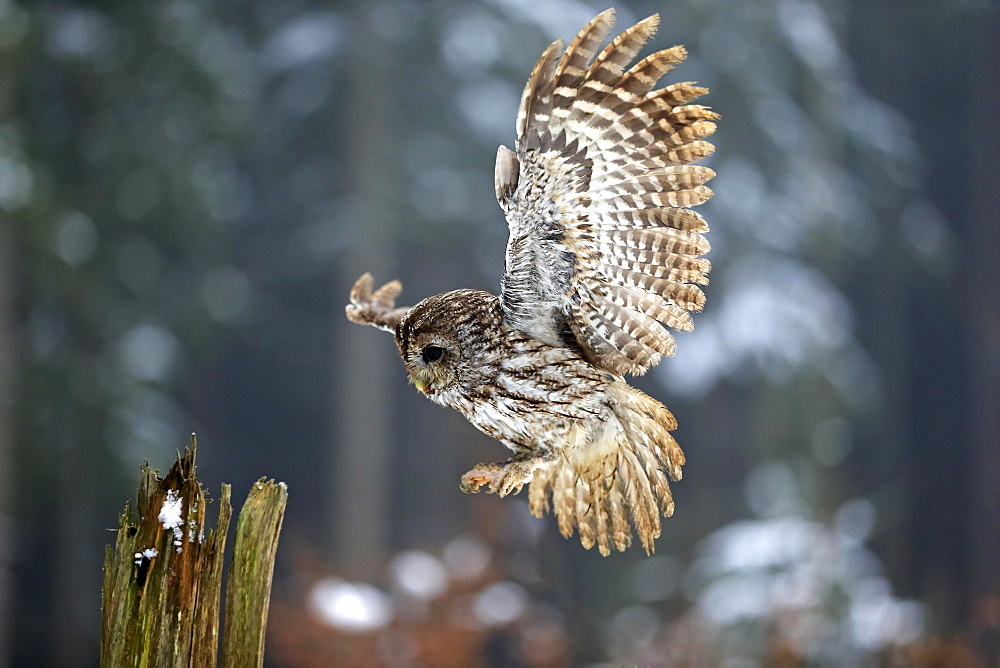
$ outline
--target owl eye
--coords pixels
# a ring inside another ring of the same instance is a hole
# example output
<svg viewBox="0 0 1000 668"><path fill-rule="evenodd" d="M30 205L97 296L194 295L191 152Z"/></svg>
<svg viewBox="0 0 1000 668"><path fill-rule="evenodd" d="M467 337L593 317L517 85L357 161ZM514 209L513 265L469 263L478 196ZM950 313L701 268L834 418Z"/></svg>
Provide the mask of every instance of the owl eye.
<svg viewBox="0 0 1000 668"><path fill-rule="evenodd" d="M422 351L422 358L427 363L431 363L437 361L442 357L444 350L442 347L434 346L426 346Z"/></svg>

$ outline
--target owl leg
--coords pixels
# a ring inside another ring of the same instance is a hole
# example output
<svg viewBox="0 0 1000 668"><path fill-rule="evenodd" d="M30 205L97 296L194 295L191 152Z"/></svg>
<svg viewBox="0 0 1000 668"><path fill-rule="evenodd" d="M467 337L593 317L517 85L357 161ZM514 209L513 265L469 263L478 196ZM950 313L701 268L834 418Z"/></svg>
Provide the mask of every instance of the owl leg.
<svg viewBox="0 0 1000 668"><path fill-rule="evenodd" d="M489 485L488 493L496 493L501 497L521 491L523 485L531 481L536 470L554 459L554 455L533 453L529 454L518 455L503 463L479 464L462 476L460 488L464 493L476 493L485 485Z"/></svg>

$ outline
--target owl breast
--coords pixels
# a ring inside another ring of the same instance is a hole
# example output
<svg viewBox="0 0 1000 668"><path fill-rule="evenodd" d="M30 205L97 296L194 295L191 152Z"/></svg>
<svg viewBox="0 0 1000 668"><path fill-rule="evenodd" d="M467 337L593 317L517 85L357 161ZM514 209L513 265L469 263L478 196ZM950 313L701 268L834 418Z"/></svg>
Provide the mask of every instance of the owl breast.
<svg viewBox="0 0 1000 668"><path fill-rule="evenodd" d="M596 426L609 417L611 412L606 399L607 378L572 349L547 345L511 328L503 327L504 350L490 381L469 392L443 394L439 402L457 409L481 431L501 442L516 453L528 451L553 452L584 444L591 438Z"/></svg>

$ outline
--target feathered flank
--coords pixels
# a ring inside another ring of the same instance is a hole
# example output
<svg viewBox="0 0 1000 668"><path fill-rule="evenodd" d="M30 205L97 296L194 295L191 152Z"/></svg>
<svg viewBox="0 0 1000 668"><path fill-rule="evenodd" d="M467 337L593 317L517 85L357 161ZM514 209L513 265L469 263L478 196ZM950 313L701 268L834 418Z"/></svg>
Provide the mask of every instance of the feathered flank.
<svg viewBox="0 0 1000 668"><path fill-rule="evenodd" d="M525 87L518 119L516 153L497 162L497 191L511 230L501 299L506 324L555 346L568 329L591 363L613 373L642 374L676 349L665 326L687 332L693 325L688 311L701 309L705 296L695 285L706 284L710 263L697 259L710 248L700 233L708 229L701 217L690 209L713 196L706 184L716 174L711 168L690 164L712 153L712 145L703 140L714 132L717 113L691 102L708 91L686 81L655 89L660 79L683 61L687 53L680 45L654 53L628 68L660 22L656 14L627 29L598 52L599 46L613 24L613 10L607 10L587 24L558 59L558 41L545 50ZM508 174L517 165L517 178Z"/></svg>
<svg viewBox="0 0 1000 668"><path fill-rule="evenodd" d="M396 326L409 309L409 307L395 308L395 299L402 290L402 285L398 280L387 283L373 293L373 278L370 273L366 273L357 280L350 293L350 303L345 307L347 318L354 323L370 325L391 332L395 332Z"/></svg>

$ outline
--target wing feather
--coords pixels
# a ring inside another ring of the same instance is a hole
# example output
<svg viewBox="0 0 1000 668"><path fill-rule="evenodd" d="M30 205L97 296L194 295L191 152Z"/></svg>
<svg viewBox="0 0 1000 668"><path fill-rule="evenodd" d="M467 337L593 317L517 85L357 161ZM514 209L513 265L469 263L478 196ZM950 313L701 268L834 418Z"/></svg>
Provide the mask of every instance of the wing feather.
<svg viewBox="0 0 1000 668"><path fill-rule="evenodd" d="M501 297L505 323L551 345L566 345L568 337L575 340L591 363L613 373L641 374L675 350L674 339L666 327L686 331L693 327L691 312L702 308L710 263L700 257L709 250L704 219L692 209L713 195L705 184L716 175L711 168L691 164L714 152L705 138L714 133L717 113L693 101L708 91L688 81L656 89L660 79L683 61L687 52L679 46L659 51L631 64L659 26L656 14L634 25L600 49L614 21L613 9L596 16L572 41L560 58L558 41L544 51L525 88L518 117L516 152L500 150L497 168L497 194L511 230ZM606 527L617 517L588 517ZM568 489L572 482L553 481L554 486Z"/></svg>
<svg viewBox="0 0 1000 668"><path fill-rule="evenodd" d="M552 75L557 62L558 51L562 46L562 40L556 40L546 49L536 65L524 89L517 121L517 129L518 137L526 139L530 129L547 122L551 111L553 86Z"/></svg>
<svg viewBox="0 0 1000 668"><path fill-rule="evenodd" d="M356 281L350 293L350 302L346 307L347 318L353 322L360 324L367 324L394 333L399 322L408 311L409 307L396 308L395 299L402 290L402 284L398 281L392 281L373 291L374 282L371 274L365 273Z"/></svg>

